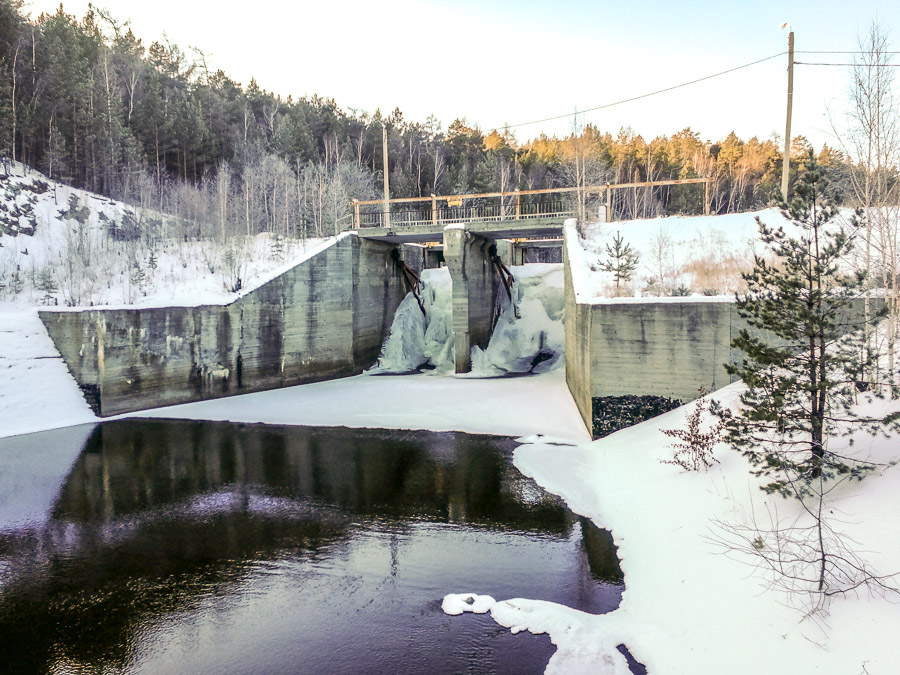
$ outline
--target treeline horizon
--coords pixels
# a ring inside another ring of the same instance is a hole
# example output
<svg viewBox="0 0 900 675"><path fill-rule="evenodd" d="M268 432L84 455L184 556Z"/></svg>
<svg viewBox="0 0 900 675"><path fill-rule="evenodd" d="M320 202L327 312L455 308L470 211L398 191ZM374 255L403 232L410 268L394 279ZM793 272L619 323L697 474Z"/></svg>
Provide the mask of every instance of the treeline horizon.
<svg viewBox="0 0 900 675"><path fill-rule="evenodd" d="M709 177L711 213L724 213L762 208L780 200L781 142L779 138L742 140L733 133L713 144L689 128L648 141L627 127L614 134L576 123L566 138L545 135L520 143L509 130L483 131L458 118L445 129L433 115L423 122L407 121L399 108L389 114L343 111L333 99L317 96L285 99L259 88L254 79L244 88L221 70L211 70L202 51L185 52L167 41L144 44L125 23L94 7L80 20L60 9L32 20L23 13L23 0L0 0L0 155L17 160L73 186L205 224L220 234L276 231L288 236L324 236L349 226L350 200L380 197L382 171L382 123L388 127L391 197L411 197ZM615 216L624 219L703 211L702 187L685 187L616 192ZM842 154L823 145L817 158L831 173L838 199L849 164ZM792 142L792 157L802 160L813 148L799 135Z"/></svg>

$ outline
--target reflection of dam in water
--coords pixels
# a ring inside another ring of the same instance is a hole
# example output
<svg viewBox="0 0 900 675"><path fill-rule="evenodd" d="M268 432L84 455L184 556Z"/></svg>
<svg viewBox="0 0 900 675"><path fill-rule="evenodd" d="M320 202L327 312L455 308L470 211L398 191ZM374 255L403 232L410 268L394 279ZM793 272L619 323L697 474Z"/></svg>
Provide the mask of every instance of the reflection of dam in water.
<svg viewBox="0 0 900 675"><path fill-rule="evenodd" d="M514 441L456 433L394 432L241 425L208 422L126 421L97 426L63 485L49 521L39 529L6 529L0 524L0 653L21 672L44 672L63 665L166 673L174 667L231 672L286 669L292 672L351 672L368 658L367 672L419 672L430 669L466 670L478 659L493 659L521 672L543 668L552 650L546 639L485 630L491 619L470 616L475 623L447 620L438 607L444 593L475 589L501 598L523 596L555 601L592 612L608 611L618 604L622 581L610 535L573 516L555 499L517 472L509 460Z"/></svg>

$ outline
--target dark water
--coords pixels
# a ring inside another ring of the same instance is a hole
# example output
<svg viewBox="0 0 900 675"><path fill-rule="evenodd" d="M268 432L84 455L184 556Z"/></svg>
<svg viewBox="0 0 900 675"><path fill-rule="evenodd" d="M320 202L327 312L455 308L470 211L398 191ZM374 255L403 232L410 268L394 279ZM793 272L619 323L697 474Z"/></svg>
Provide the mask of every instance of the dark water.
<svg viewBox="0 0 900 675"><path fill-rule="evenodd" d="M623 584L611 536L570 512L511 465L512 440L462 434L281 427L204 422L130 420L96 426L73 462L60 457L60 432L0 440L0 483L8 493L0 502L0 672L271 673L541 673L554 650L547 636L513 635L484 615L446 616L439 607L445 593L474 591L502 599L521 597L549 600L597 614L617 607ZM62 467L55 482L47 475L53 462ZM48 456L38 472L33 457Z"/></svg>

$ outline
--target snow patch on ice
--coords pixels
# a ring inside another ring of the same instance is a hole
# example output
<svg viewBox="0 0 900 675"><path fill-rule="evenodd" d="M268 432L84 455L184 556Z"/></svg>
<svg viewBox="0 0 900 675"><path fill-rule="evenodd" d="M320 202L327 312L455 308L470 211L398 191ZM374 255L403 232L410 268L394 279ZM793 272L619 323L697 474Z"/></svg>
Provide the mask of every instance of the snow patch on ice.
<svg viewBox="0 0 900 675"><path fill-rule="evenodd" d="M509 629L514 634L524 631L537 635L547 634L557 649L545 669L545 673L599 673L615 675L629 675L630 671L625 657L616 647L623 642L621 632L611 615L593 615L550 602L537 600L514 599L498 602L491 596L471 593L447 594L442 601L442 609L446 614L454 616L469 612L479 614L489 613L495 622Z"/></svg>
<svg viewBox="0 0 900 675"><path fill-rule="evenodd" d="M493 597L486 595L480 595L472 593L463 593L459 594L449 594L444 597L442 604L442 610L449 615L460 615L467 612L478 614L483 614L489 612L496 603Z"/></svg>

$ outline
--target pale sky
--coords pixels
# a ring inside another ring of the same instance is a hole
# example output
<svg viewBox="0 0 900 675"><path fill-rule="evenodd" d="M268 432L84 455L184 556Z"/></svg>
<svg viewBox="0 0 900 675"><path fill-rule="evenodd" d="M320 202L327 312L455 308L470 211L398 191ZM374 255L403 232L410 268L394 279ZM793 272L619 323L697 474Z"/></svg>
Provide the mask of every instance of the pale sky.
<svg viewBox="0 0 900 675"><path fill-rule="evenodd" d="M893 37L893 47L900 52L900 3L895 0L799 0L792 2L716 0L654 1L406 0L379 3L363 0L274 0L199 2L188 0L96 0L120 20L127 20L146 46L166 35L186 52L193 45L205 51L209 63L245 86L253 76L262 88L285 97L317 94L335 99L340 108L370 111L401 109L407 120L423 122L433 112L446 128L458 116L486 130L584 110L693 80L786 51L789 31L778 28L784 22L792 23L797 50L857 50L859 37L876 17ZM627 124L647 139L691 127L705 139L719 140L733 130L745 139L784 132L787 81L785 56L676 91L580 116L582 120L614 133ZM796 65L792 135L805 134L818 147L824 142L834 145L827 110L839 123L849 84L848 68ZM572 131L572 118L514 128L520 142L543 133L564 135ZM852 55L796 54L796 61L848 62ZM58 0L34 0L25 4L33 16L57 10ZM83 17L88 0L71 0L64 3L65 12Z"/></svg>

